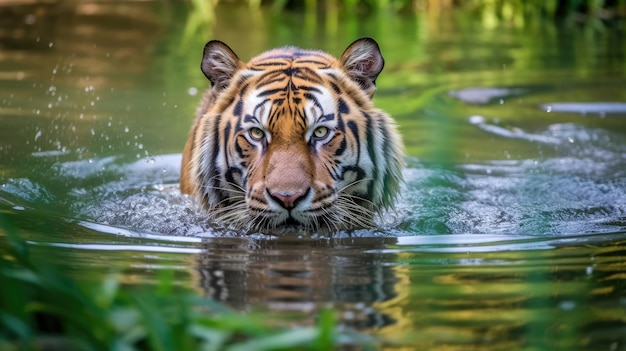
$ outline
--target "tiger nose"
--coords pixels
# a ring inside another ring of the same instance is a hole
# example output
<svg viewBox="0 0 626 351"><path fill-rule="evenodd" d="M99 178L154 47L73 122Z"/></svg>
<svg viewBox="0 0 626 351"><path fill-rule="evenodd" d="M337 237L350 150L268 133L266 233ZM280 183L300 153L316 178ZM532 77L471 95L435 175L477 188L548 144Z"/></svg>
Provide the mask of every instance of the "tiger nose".
<svg viewBox="0 0 626 351"><path fill-rule="evenodd" d="M269 192L270 196L285 209L292 209L297 205L299 201L303 199L308 192L310 188L303 192L299 191L291 193L279 192Z"/></svg>

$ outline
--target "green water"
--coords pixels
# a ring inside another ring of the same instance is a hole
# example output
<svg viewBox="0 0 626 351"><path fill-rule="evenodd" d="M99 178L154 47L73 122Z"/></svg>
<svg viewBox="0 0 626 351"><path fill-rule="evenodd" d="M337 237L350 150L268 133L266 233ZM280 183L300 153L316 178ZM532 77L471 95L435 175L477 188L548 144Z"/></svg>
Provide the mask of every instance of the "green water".
<svg viewBox="0 0 626 351"><path fill-rule="evenodd" d="M332 307L344 325L381 337L383 348L434 350L626 350L626 43L624 23L560 23L528 19L524 23L460 13L349 15L340 11L264 13L243 6L221 4L213 15L194 12L189 5L156 2L104 3L0 6L0 215L15 225L32 247L33 255L56 263L78 280L97 281L110 272L119 272L127 287L153 283L160 269L173 268L178 285L223 301L237 309L266 311L303 325L313 323L320 308ZM334 238L272 238L259 234L246 237L211 226L177 190L180 156L200 95L208 84L199 69L202 46L209 39L225 40L244 60L272 47L288 44L323 49L338 56L350 42L363 35L376 38L387 62L378 82L375 104L391 113L399 123L408 154L403 193L395 212L379 219L380 229L337 234ZM0 228L0 246L6 241Z"/></svg>

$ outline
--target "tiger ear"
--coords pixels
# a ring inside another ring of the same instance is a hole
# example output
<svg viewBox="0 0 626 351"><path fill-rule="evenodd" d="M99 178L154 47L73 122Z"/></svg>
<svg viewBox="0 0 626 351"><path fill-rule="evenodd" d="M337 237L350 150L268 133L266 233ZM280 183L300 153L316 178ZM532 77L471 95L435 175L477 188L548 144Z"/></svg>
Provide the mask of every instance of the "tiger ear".
<svg viewBox="0 0 626 351"><path fill-rule="evenodd" d="M376 78L382 70L384 65L384 61L377 43L374 39L365 37L355 41L345 50L340 59L341 63L348 73L351 79L357 82L365 91L371 98L376 90L375 82Z"/></svg>
<svg viewBox="0 0 626 351"><path fill-rule="evenodd" d="M213 88L219 91L227 87L231 79L235 73L243 64L239 58L229 46L222 42L217 40L212 40L207 43L204 48L201 64L201 70L211 83L212 87Z"/></svg>

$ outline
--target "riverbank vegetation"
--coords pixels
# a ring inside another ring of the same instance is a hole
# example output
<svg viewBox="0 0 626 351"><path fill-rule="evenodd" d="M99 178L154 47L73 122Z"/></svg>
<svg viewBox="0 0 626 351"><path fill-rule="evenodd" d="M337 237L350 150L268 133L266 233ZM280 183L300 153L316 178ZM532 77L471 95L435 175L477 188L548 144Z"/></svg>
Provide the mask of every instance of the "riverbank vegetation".
<svg viewBox="0 0 626 351"><path fill-rule="evenodd" d="M189 16L187 19L184 38L185 42L192 36L198 33L211 33L210 29L218 17L216 7L225 4L247 4L254 19L274 14L295 13L304 13L305 21L304 26L308 28L323 18L328 22L327 28L335 28L338 21L362 21L365 16L374 15L380 18L382 14L392 15L424 15L430 18L435 18L461 13L492 27L499 23L521 28L547 22L562 24L567 26L580 25L595 29L602 29L606 23L611 23L626 17L626 0L232 0L228 1L212 0L187 0L190 6Z"/></svg>
<svg viewBox="0 0 626 351"><path fill-rule="evenodd" d="M307 11L328 8L338 8L351 12L389 11L394 12L434 12L458 10L473 12L477 14L489 16L493 15L503 18L514 16L538 16L544 18L564 19L570 17L581 19L592 17L608 19L614 17L626 15L626 0L303 0L234 0L233 2L247 2L252 8L268 7L275 11L294 10L298 9ZM219 2L218 0L188 0L198 9L206 11L208 7L216 6Z"/></svg>

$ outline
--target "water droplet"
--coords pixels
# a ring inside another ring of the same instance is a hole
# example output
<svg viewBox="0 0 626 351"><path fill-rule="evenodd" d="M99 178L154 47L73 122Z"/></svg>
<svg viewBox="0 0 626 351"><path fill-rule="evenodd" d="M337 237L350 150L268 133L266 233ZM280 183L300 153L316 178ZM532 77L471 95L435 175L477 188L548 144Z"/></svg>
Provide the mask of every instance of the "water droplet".
<svg viewBox="0 0 626 351"><path fill-rule="evenodd" d="M593 272L593 267L589 266L587 267L586 268L586 273L587 275L591 275Z"/></svg>
<svg viewBox="0 0 626 351"><path fill-rule="evenodd" d="M187 91L189 95L193 96L197 95L198 91L199 90L195 87L189 87Z"/></svg>
<svg viewBox="0 0 626 351"><path fill-rule="evenodd" d="M474 115L469 117L469 122L472 124L480 124L485 123L485 118L482 116L476 115Z"/></svg>
<svg viewBox="0 0 626 351"><path fill-rule="evenodd" d="M50 47L48 48L52 48L54 45L54 43L53 42L49 42L48 46Z"/></svg>
<svg viewBox="0 0 626 351"><path fill-rule="evenodd" d="M545 105L545 111L549 113L552 111L552 106L550 105Z"/></svg>
<svg viewBox="0 0 626 351"><path fill-rule="evenodd" d="M499 99L499 104L502 105L504 104L504 100L503 99Z"/></svg>
<svg viewBox="0 0 626 351"><path fill-rule="evenodd" d="M570 301L563 301L559 304L559 308L562 310L566 311L570 311L576 308L576 304L574 301L568 300Z"/></svg>
<svg viewBox="0 0 626 351"><path fill-rule="evenodd" d="M37 141L42 135L42 131L40 130L39 129L35 135L34 140Z"/></svg>
<svg viewBox="0 0 626 351"><path fill-rule="evenodd" d="M124 128L124 132L128 133L129 132L129 128L127 126Z"/></svg>
<svg viewBox="0 0 626 351"><path fill-rule="evenodd" d="M32 25L36 23L37 17L33 14L27 14L24 19L24 23L28 25Z"/></svg>

